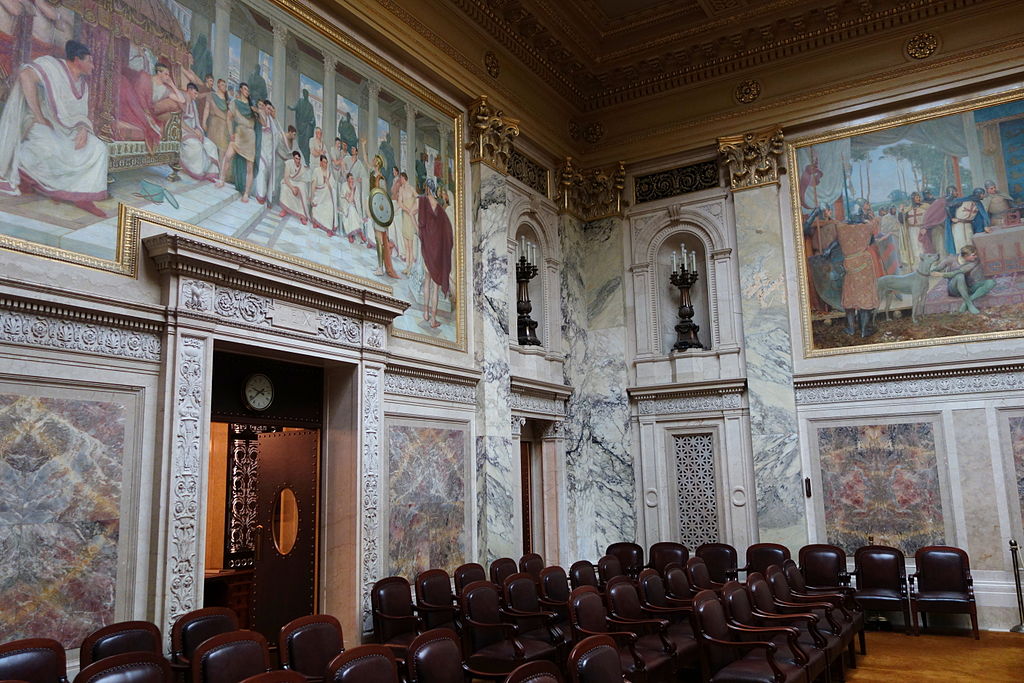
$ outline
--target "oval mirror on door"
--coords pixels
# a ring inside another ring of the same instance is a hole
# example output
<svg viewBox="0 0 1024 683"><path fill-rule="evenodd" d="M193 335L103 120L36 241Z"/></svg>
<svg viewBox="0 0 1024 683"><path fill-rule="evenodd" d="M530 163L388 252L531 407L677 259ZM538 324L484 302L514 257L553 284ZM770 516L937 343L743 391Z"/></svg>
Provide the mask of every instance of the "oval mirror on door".
<svg viewBox="0 0 1024 683"><path fill-rule="evenodd" d="M289 488L284 488L279 492L274 505L272 528L275 547L280 554L285 555L291 551L295 544L298 531L298 507L294 492Z"/></svg>

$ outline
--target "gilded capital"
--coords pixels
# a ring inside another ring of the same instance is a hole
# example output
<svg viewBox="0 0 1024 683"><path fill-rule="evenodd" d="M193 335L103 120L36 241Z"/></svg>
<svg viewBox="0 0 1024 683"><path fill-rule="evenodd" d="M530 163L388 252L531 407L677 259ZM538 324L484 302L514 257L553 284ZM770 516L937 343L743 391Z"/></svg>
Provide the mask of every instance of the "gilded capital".
<svg viewBox="0 0 1024 683"><path fill-rule="evenodd" d="M783 144L783 132L779 126L734 136L718 138L720 160L726 166L729 173L730 183L733 190L746 189L779 182L779 174L786 172L782 164Z"/></svg>
<svg viewBox="0 0 1024 683"><path fill-rule="evenodd" d="M519 121L505 116L501 110L496 110L488 104L486 96L481 96L470 105L469 113L471 142L466 144L466 149L472 153L471 162L482 161L501 173L506 174L514 140L519 134Z"/></svg>
<svg viewBox="0 0 1024 683"><path fill-rule="evenodd" d="M557 171L556 201L561 213L568 213L587 221L614 216L621 216L624 205L623 195L626 174L624 164L621 160L612 170L596 169L582 171L576 168L571 157L567 157Z"/></svg>

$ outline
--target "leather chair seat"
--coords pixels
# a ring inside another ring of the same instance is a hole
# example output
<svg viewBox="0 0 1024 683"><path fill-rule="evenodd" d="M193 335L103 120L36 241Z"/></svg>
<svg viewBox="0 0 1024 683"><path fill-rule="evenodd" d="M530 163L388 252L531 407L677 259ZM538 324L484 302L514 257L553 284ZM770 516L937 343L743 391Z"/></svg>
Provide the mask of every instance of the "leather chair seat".
<svg viewBox="0 0 1024 683"><path fill-rule="evenodd" d="M969 598L963 592L949 591L919 591L916 595L915 599L919 602L937 603L938 602L945 602L958 605L963 605L969 603Z"/></svg>
<svg viewBox="0 0 1024 683"><path fill-rule="evenodd" d="M710 679L711 683L787 683L807 680L804 669L776 656L776 662L784 677L781 682L774 678L772 670L766 662L764 649L756 649L746 656L727 665L715 673Z"/></svg>
<svg viewBox="0 0 1024 683"><path fill-rule="evenodd" d="M471 661L478 659L491 659L510 660L515 656L515 652L512 641L502 640L483 647L475 651L470 658ZM519 638L523 648L523 656L519 664L539 659L553 659L556 653L556 647L538 640L525 639Z"/></svg>
<svg viewBox="0 0 1024 683"><path fill-rule="evenodd" d="M906 599L898 590L883 588L867 588L869 589L859 590L856 593L856 599L862 602L866 600L885 601L901 602Z"/></svg>

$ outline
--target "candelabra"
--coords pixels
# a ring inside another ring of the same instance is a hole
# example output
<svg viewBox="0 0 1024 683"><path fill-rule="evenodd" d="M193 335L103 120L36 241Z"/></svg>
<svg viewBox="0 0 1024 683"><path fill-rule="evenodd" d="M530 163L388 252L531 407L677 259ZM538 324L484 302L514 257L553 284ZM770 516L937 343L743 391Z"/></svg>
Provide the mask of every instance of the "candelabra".
<svg viewBox="0 0 1024 683"><path fill-rule="evenodd" d="M694 310L690 297L690 289L698 279L698 274L696 268L696 252L687 252L681 248L681 264L677 264L676 253L672 251L672 270L670 278L671 284L679 288L680 294L680 305L678 309L679 322L674 327L678 338L673 346L673 351L684 351L691 348L704 349L697 336L700 327L693 323Z"/></svg>
<svg viewBox="0 0 1024 683"><path fill-rule="evenodd" d="M526 242L525 238L521 238L518 247L519 257L516 263L517 303L517 309L518 317L517 322L518 344L523 345L542 345L536 334L538 323L531 319L532 306L529 293L529 282L538 274L538 269L535 264L536 254L535 247L532 243Z"/></svg>

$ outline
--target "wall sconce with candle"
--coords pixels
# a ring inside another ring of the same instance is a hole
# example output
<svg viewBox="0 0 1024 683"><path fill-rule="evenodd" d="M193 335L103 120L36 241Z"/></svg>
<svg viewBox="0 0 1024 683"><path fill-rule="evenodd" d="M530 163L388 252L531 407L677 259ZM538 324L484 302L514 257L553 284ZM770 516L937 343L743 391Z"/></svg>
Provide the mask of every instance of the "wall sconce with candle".
<svg viewBox="0 0 1024 683"><path fill-rule="evenodd" d="M698 279L697 266L697 256L695 251L687 252L685 247L681 247L679 253L672 251L672 270L669 282L680 289L680 305L678 309L679 322L674 327L677 334L677 340L672 347L673 351L684 351L691 348L704 349L697 336L700 327L693 323L694 310L690 297L690 289Z"/></svg>
<svg viewBox="0 0 1024 683"><path fill-rule="evenodd" d="M532 306L529 293L529 282L537 275L538 271L536 264L536 247L532 242L528 242L524 237L520 237L517 247L516 276L517 288L517 308L518 318L517 322L518 344L523 345L542 345L536 334L538 323L531 318Z"/></svg>

